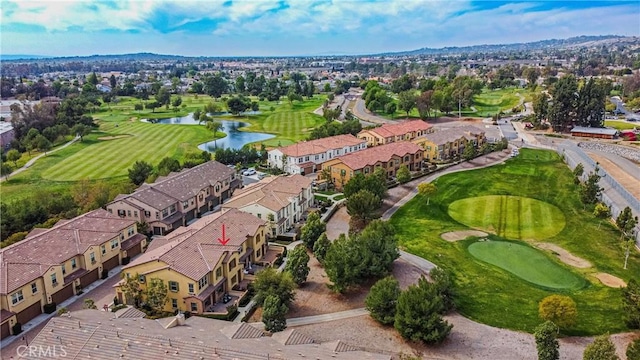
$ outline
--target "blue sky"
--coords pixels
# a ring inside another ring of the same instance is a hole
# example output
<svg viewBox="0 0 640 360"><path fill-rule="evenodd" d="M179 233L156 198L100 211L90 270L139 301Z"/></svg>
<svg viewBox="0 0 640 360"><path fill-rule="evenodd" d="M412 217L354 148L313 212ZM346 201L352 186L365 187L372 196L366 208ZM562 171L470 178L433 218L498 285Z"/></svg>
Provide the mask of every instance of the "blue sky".
<svg viewBox="0 0 640 360"><path fill-rule="evenodd" d="M515 1L415 0L219 0L193 1L133 0L111 1L104 0L84 1L63 0L35 1L26 0L12 1L0 0L2 9L0 30L1 54L27 54L61 56L147 52L193 56L252 56L360 54L408 50L424 47L434 47L521 42L585 35L615 34L640 36L640 1Z"/></svg>

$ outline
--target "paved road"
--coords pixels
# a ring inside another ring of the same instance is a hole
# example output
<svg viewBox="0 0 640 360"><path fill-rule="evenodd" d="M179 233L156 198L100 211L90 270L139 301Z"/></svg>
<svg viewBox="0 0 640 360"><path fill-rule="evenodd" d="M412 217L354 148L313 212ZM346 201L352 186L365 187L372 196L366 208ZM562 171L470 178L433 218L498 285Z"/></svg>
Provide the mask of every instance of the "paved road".
<svg viewBox="0 0 640 360"><path fill-rule="evenodd" d="M75 138L70 141L59 147L49 151L49 152L41 154L35 157L30 160L22 167L12 172L8 178L10 178L10 176L16 175L26 170L33 165L36 161L42 157L50 154L65 148L80 139L80 137L76 136ZM0 178L0 182L1 182L7 179L7 177L3 177L5 178Z"/></svg>
<svg viewBox="0 0 640 360"><path fill-rule="evenodd" d="M634 113L625 108L623 103L620 97L616 96L614 96L610 98L611 102L615 104L616 106L616 111L624 114L627 120L636 121L640 121L640 115Z"/></svg>
<svg viewBox="0 0 640 360"><path fill-rule="evenodd" d="M353 109L353 114L359 119L367 122L376 124L395 123L395 121L389 120L371 113L365 107L365 103L361 96L361 93L359 93L355 101L355 105Z"/></svg>

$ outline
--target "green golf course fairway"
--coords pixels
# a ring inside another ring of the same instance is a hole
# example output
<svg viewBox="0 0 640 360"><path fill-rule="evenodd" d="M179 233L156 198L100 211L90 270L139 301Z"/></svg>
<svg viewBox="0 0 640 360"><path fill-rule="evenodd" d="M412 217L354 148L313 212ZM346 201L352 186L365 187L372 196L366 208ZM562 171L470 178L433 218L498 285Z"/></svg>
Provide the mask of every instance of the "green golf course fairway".
<svg viewBox="0 0 640 360"><path fill-rule="evenodd" d="M457 221L470 227L485 230L510 239L531 239L540 240L554 236L561 232L565 226L566 221L563 212L555 206L543 201L525 197L501 195L489 195L460 199L450 204L448 208L449 215Z"/></svg>
<svg viewBox="0 0 640 360"><path fill-rule="evenodd" d="M562 267L537 250L528 246L508 241L479 241L469 245L467 249L471 255L480 260L501 268L529 282L547 289L572 290L576 290L582 288L585 284L585 280L579 276Z"/></svg>

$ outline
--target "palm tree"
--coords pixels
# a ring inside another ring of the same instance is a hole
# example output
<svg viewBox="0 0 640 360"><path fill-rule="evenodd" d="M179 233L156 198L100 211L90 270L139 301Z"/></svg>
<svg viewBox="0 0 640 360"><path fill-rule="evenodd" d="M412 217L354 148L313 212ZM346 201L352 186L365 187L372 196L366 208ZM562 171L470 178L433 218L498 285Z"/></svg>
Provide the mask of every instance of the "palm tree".
<svg viewBox="0 0 640 360"><path fill-rule="evenodd" d="M216 134L218 131L222 131L224 129L223 125L219 122L215 121L209 121L206 126L207 128L208 129L213 132L214 136L214 147L217 147L217 142L216 144L217 137L216 139Z"/></svg>

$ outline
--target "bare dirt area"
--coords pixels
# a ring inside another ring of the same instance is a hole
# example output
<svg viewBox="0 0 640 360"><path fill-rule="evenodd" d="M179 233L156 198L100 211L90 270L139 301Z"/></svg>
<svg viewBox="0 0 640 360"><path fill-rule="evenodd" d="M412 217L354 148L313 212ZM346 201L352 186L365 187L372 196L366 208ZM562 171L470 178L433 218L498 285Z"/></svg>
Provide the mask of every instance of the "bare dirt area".
<svg viewBox="0 0 640 360"><path fill-rule="evenodd" d="M596 154L593 152L589 152L588 155L593 159L598 162L600 166L612 176L627 190L632 194L635 198L640 199L640 187L636 184L638 184L638 179L633 175L616 164L607 158L603 156Z"/></svg>
<svg viewBox="0 0 640 360"><path fill-rule="evenodd" d="M566 250L556 244L548 243L540 242L542 243L534 243L535 246L541 249L548 250L552 252L564 263L577 268L588 268L593 265L588 261L572 254Z"/></svg>
<svg viewBox="0 0 640 360"><path fill-rule="evenodd" d="M334 240L338 238L340 234L348 234L349 230L349 224L350 218L345 205L336 211L331 217L327 223L326 230L326 235L329 240Z"/></svg>
<svg viewBox="0 0 640 360"><path fill-rule="evenodd" d="M481 237L487 236L488 234L484 232L476 230L461 230L459 231L454 231L441 234L441 238L447 241L451 242L463 240L470 236Z"/></svg>
<svg viewBox="0 0 640 360"><path fill-rule="evenodd" d="M110 136L106 136L97 138L97 140L107 141L109 140L113 140L130 137L132 135L128 135L124 134L125 135Z"/></svg>
<svg viewBox="0 0 640 360"><path fill-rule="evenodd" d="M593 275L604 285L609 287L616 288L626 287L626 283L621 279L617 277L607 273L597 273Z"/></svg>
<svg viewBox="0 0 640 360"><path fill-rule="evenodd" d="M366 348L389 352L419 355L426 359L452 360L465 359L496 360L510 360L514 359L531 360L537 359L537 355L534 338L530 334L495 328L489 326L476 323L459 315L455 314L445 317L447 321L453 325L453 330L444 343L437 346L426 346L407 342L399 336L393 327L383 327L368 316L352 318L347 321L336 321L296 327L302 332L321 342L340 340ZM591 338L577 338L572 337L560 339L560 359L567 360L581 359L585 347L591 342ZM620 355L624 352L629 341L633 340L633 334L617 334L612 337Z"/></svg>

